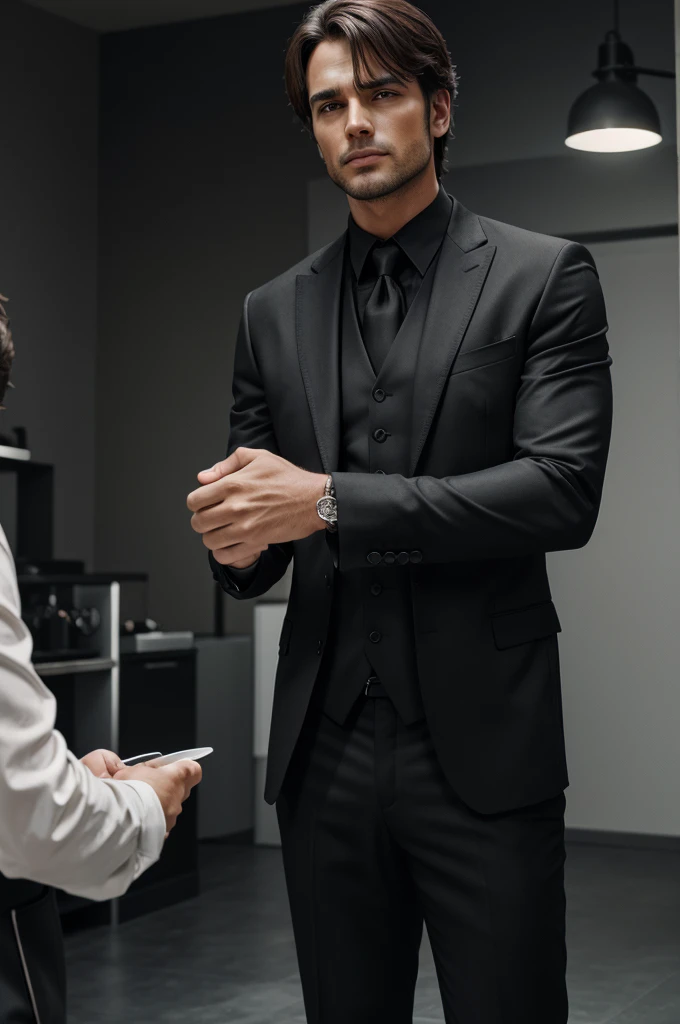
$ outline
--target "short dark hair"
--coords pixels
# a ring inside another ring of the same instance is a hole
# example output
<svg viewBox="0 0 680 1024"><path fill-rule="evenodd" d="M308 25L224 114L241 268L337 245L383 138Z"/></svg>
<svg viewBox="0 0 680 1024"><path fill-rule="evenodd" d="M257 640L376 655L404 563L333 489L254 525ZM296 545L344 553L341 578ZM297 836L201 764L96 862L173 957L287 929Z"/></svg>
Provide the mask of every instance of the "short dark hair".
<svg viewBox="0 0 680 1024"><path fill-rule="evenodd" d="M9 381L10 372L15 353L11 332L9 326L9 319L2 303L8 301L6 297L0 294L0 403L3 401L7 387L13 386ZM4 406L0 405L0 409L4 409Z"/></svg>
<svg viewBox="0 0 680 1024"><path fill-rule="evenodd" d="M427 14L406 0L326 0L311 8L289 41L285 59L285 81L288 97L295 113L313 137L312 118L306 82L306 71L312 52L321 41L345 38L351 49L355 89L365 88L367 84L367 58L372 57L399 80L416 78L425 98L427 114L432 96L439 89L446 89L450 93L452 110L458 90L458 78L443 36ZM446 163L447 137L452 137L453 115L449 130L444 136L434 140L435 169L438 178L449 169Z"/></svg>

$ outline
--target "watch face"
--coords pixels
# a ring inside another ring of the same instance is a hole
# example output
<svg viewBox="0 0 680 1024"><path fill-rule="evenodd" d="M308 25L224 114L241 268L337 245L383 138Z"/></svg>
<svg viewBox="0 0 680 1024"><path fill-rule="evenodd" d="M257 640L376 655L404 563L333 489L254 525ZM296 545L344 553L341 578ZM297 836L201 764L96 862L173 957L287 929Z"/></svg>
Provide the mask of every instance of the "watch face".
<svg viewBox="0 0 680 1024"><path fill-rule="evenodd" d="M317 508L319 516L326 521L334 521L337 517L337 508L336 499L331 496L325 496L317 500Z"/></svg>

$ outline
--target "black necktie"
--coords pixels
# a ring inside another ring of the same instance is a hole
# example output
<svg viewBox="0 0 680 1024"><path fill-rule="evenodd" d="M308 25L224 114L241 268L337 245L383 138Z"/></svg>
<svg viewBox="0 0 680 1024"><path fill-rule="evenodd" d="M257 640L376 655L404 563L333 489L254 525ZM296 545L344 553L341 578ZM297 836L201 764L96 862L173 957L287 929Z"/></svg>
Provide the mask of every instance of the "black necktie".
<svg viewBox="0 0 680 1024"><path fill-rule="evenodd" d="M367 259L366 271L371 275L371 268L377 279L369 298L363 316L362 329L364 344L377 377L405 315L405 298L401 287L394 276L397 265L401 258L402 252L398 244L391 240L376 242Z"/></svg>

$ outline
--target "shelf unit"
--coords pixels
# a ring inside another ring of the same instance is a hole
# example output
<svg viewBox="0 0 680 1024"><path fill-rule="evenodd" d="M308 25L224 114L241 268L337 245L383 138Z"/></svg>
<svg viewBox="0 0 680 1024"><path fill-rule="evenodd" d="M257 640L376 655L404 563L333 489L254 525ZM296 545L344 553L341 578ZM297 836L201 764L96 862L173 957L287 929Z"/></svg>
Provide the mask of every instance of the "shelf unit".
<svg viewBox="0 0 680 1024"><path fill-rule="evenodd" d="M96 607L101 615L99 629L89 638L78 636L76 656L68 659L69 650L59 651L64 659L41 653L34 660L34 669L57 698L56 726L78 757L98 747L114 750L124 757L150 749L169 750L195 746L196 688L195 649L140 656L121 655L119 642L120 628L121 582L147 582L147 573L71 573L83 566L81 562L53 561L53 510L54 466L32 462L29 450L0 445L0 477L12 475L14 485L7 488L10 506L15 495L15 511L8 509L10 527L15 527L14 557L19 568L18 583L24 610L55 592L59 602L71 602L70 607ZM122 897L106 901L95 901L56 891L64 930L95 924L115 924L140 914L194 895L198 893L196 800L190 800L160 861L137 879Z"/></svg>
<svg viewBox="0 0 680 1024"><path fill-rule="evenodd" d="M26 575L18 576L22 602L34 587L69 586L74 607L97 607L102 620L98 630L88 641L98 656L50 661L36 661L33 667L57 697L57 729L64 735L70 748L79 756L99 747L115 750L123 757L138 753L140 749L181 749L195 745L196 681L196 649L154 651L147 654L121 653L119 639L121 581L146 582L146 574L124 573L115 574L100 573L81 575ZM137 915L198 894L196 799L192 799L185 807L161 860L135 881L125 895L106 901L93 901L58 891L59 907L65 930L97 924L115 925Z"/></svg>

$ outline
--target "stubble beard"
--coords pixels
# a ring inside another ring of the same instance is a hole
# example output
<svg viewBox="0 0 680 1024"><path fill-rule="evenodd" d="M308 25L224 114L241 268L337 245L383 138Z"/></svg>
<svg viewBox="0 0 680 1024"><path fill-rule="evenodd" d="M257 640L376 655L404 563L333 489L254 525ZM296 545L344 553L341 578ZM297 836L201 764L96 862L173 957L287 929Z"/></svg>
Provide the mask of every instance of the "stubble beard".
<svg viewBox="0 0 680 1024"><path fill-rule="evenodd" d="M366 173L355 177L350 182L346 179L341 169L326 166L330 179L351 198L362 201L375 201L386 197L407 186L425 172L430 162L433 145L428 131L422 139L412 144L405 154L400 164L387 174L380 174L370 169L371 165L367 165Z"/></svg>

